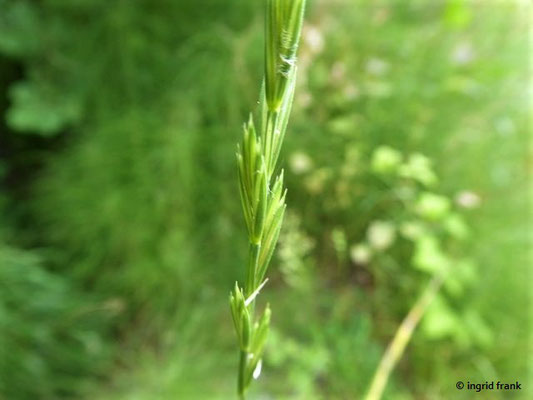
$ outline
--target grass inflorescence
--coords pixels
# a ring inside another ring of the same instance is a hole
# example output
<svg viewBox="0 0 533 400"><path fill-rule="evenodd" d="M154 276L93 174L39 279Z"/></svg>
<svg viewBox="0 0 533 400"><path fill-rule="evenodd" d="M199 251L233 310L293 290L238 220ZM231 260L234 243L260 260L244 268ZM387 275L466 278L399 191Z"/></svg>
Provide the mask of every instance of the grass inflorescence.
<svg viewBox="0 0 533 400"><path fill-rule="evenodd" d="M277 163L286 130L294 95L296 76L296 56L302 25L305 0L266 0L265 41L265 77L260 102L260 122L258 134L252 114L244 127L243 143L238 147L237 156L240 193L249 242L249 249L245 283L241 288L237 282L229 298L240 349L240 358L238 378L238 394L243 399L253 377L257 379L261 370L261 361L269 329L271 312L268 303L262 315L255 319L255 299L266 282L266 272L277 242L286 206L285 202L286 192L283 186L283 170L276 174Z"/></svg>

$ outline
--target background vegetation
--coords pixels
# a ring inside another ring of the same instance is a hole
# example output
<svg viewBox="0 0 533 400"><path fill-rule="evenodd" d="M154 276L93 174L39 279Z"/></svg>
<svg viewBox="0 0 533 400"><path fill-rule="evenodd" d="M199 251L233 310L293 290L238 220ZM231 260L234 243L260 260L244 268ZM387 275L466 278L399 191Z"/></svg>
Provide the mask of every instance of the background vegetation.
<svg viewBox="0 0 533 400"><path fill-rule="evenodd" d="M218 0L192 1L0 0L0 395L1 400L86 398L108 400L233 399L237 361L227 295L243 270L246 246L233 153L250 106L257 101L262 65L262 2ZM483 399L531 398L532 371L531 330L528 175L530 148L528 141L528 21L531 11L526 2L497 0L475 1L310 0L299 60L299 81L282 162L286 169L289 212L263 300L273 304L273 327L263 373L251 396L258 399L357 399L363 396L389 340L434 273L449 272L443 288L424 317L386 389L386 399L469 399L474 393L455 389L455 382L520 381L525 389L518 393L484 392Z"/></svg>

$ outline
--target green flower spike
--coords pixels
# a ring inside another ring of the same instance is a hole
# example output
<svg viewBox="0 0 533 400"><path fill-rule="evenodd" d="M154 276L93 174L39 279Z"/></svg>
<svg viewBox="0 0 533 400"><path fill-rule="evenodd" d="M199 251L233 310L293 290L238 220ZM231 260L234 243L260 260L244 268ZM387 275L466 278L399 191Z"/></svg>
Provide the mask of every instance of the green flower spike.
<svg viewBox="0 0 533 400"><path fill-rule="evenodd" d="M285 210L286 191L283 187L283 170L274 176L278 159L288 122L294 95L296 76L296 54L302 26L305 0L266 0L265 78L260 100L261 123L259 136L252 115L244 126L243 142L237 149L237 158L240 195L249 242L249 252L245 284L243 288L236 284L230 296L231 309L240 349L240 359L238 381L238 391L240 398L244 399L252 378L258 378L261 371L261 360L268 334L271 314L268 304L260 318L255 322L255 299L266 282L265 276L279 236Z"/></svg>

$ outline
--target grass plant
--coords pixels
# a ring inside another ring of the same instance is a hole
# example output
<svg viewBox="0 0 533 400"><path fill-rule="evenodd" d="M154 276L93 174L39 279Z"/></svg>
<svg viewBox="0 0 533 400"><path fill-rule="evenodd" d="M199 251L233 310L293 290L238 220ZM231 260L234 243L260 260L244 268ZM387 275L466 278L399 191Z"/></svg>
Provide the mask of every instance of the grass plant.
<svg viewBox="0 0 533 400"><path fill-rule="evenodd" d="M261 370L261 361L269 329L271 312L268 304L260 317L255 318L255 299L267 281L265 277L268 266L276 245L284 216L286 191L283 186L283 170L277 172L277 163L286 130L294 95L296 76L296 56L302 25L305 0L266 0L265 37L265 75L260 97L260 130L258 135L252 114L244 127L244 135L242 145L237 148L237 156L240 193L249 242L248 262L246 268L245 284L241 288L237 282L230 296L231 309L240 349L240 356L238 376L238 395L243 399L252 379L259 377Z"/></svg>

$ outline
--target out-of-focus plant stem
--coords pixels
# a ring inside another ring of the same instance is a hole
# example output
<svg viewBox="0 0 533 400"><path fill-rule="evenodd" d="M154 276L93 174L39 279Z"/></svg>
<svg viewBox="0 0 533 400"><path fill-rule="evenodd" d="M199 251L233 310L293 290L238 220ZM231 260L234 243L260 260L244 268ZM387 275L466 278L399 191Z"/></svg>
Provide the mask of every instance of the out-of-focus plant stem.
<svg viewBox="0 0 533 400"><path fill-rule="evenodd" d="M407 315L396 332L394 337L381 360L372 380L369 390L364 400L379 400L382 396L390 375L395 366L402 356L409 341L414 331L428 307L434 299L441 287L443 282L443 277L440 275L435 275L430 281L427 287Z"/></svg>

